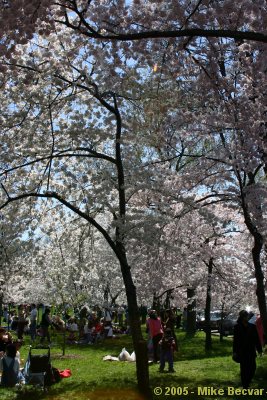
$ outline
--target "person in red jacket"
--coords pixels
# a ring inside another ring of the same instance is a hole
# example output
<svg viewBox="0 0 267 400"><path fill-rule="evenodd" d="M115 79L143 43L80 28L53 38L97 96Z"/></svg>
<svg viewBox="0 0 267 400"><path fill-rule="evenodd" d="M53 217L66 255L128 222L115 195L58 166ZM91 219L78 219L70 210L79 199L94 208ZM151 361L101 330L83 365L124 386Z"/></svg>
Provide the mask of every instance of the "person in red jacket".
<svg viewBox="0 0 267 400"><path fill-rule="evenodd" d="M162 338L163 334L163 330L161 321L160 317L158 317L156 312L155 310L151 310L149 314L149 317L147 321L147 329L149 334L152 339L153 347L153 360L155 363L159 360L158 351L158 347L159 343Z"/></svg>

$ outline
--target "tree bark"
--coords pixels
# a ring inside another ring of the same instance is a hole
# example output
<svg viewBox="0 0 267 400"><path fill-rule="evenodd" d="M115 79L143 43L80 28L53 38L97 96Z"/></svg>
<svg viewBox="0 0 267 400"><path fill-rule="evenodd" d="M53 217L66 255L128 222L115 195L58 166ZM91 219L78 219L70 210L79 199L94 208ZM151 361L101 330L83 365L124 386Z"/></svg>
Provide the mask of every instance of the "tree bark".
<svg viewBox="0 0 267 400"><path fill-rule="evenodd" d="M213 260L211 257L208 264L208 272L207 289L206 294L205 315L205 347L206 351L211 350L212 346L211 327L210 321L211 303L211 279L213 267Z"/></svg>
<svg viewBox="0 0 267 400"><path fill-rule="evenodd" d="M188 304L187 309L187 318L186 333L190 335L191 335L195 334L196 330L196 308L195 289L193 288L188 288L187 291L187 300Z"/></svg>
<svg viewBox="0 0 267 400"><path fill-rule="evenodd" d="M0 297L0 327L2 323L3 306L3 295L1 292Z"/></svg>
<svg viewBox="0 0 267 400"><path fill-rule="evenodd" d="M148 363L147 344L142 335L139 313L136 294L136 289L132 279L130 267L128 264L128 262L122 246L121 251L122 256L120 260L120 265L126 291L127 300L131 333L133 341L134 350L136 355L136 369L138 388L140 392L144 397L146 399L152 399L152 396L149 385L149 374Z"/></svg>
<svg viewBox="0 0 267 400"><path fill-rule="evenodd" d="M124 169L121 144L122 122L120 113L115 94L113 97L114 102L114 106L110 107L104 99L100 99L101 103L109 110L113 113L116 119L116 132L115 147L118 189L119 211L119 217L114 215L115 219L120 221L121 225L116 227L116 238L115 243L116 251L120 264L121 270L126 292L130 325L134 348L136 356L136 369L138 389L147 400L152 399L152 395L150 391L149 380L147 345L142 335L138 304L137 303L136 289L132 279L131 270L128 263L125 245L125 235L124 231L125 227L126 207Z"/></svg>
<svg viewBox="0 0 267 400"><path fill-rule="evenodd" d="M254 233L254 245L252 249L252 255L255 271L255 275L257 284L257 288L256 292L260 314L263 326L265 339L267 336L267 313L266 300L264 282L264 275L262 269L260 257L264 242L262 235L258 233Z"/></svg>
<svg viewBox="0 0 267 400"><path fill-rule="evenodd" d="M265 338L267 338L267 316L266 299L264 283L264 275L262 270L261 259L261 254L264 244L264 240L263 236L258 229L256 225L252 220L251 215L249 211L249 207L247 203L246 192L244 192L241 182L240 176L238 174L241 191L241 200L242 208L244 216L244 221L248 229L254 240L252 251L251 249L256 281L257 283L257 288L256 292L260 314L263 326L264 334ZM249 174L249 183L247 186L247 188L255 184L255 177L253 174ZM260 215L261 212L261 204L256 205Z"/></svg>

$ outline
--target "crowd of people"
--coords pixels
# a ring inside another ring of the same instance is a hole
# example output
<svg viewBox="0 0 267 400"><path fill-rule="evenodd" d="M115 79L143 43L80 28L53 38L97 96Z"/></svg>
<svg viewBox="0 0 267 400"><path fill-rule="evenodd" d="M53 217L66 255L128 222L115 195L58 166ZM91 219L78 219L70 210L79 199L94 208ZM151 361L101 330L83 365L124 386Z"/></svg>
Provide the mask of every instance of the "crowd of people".
<svg viewBox="0 0 267 400"><path fill-rule="evenodd" d="M51 330L62 333L66 332L66 338L68 343L86 343L91 344L96 342L103 338L110 338L119 333L130 333L127 307L123 305L112 307L103 307L95 306L90 310L86 306L79 310L75 310L71 314L66 309L63 313L53 308L53 315L50 307L38 306L34 304L29 305L19 305L16 312L13 310L8 313L6 308L4 312L4 320L8 325L8 330L16 332L18 339L22 340L25 335L30 335L32 343L39 337L42 344L46 339L50 344L51 340Z"/></svg>
<svg viewBox="0 0 267 400"><path fill-rule="evenodd" d="M50 307L41 306L42 310L34 304L30 305L20 305L17 310L4 315L5 321L9 323L7 329L0 326L0 370L2 374L1 385L10 386L10 382L19 382L23 379L20 374L20 357L19 350L23 342L24 335L28 334L32 343L36 342L38 336L41 345L45 342L51 343L51 330L64 334L67 344L94 344L106 339L114 338L121 334L130 333L129 319L126 306L102 307L94 306L91 310L86 306L71 313L66 310L60 313L53 310L52 316ZM182 311L173 308L167 309L158 314L156 310L148 309L144 306L140 306L140 322L145 324L148 337L148 355L151 362L159 363L159 372L164 372L166 361L168 365L168 372L174 372L174 353L178 348L176 333L177 328L183 328L185 323ZM255 373L256 367L256 351L261 354L264 343L263 328L259 317L249 315L247 311L241 310L234 330L233 347L233 359L240 364L241 378L243 387L248 388Z"/></svg>
<svg viewBox="0 0 267 400"><path fill-rule="evenodd" d="M3 321L7 326L0 326L0 363L1 385L7 387L24 384L24 378L21 366L20 354L19 350L23 343L26 335L30 336L31 343L41 345L45 343L51 344L51 332L60 333L64 334L67 343L72 344L93 344L106 338L112 338L119 333L130 333L127 309L125 306L119 306L114 309L106 307L102 308L95 306L90 311L88 307L84 307L80 310L70 314L66 310L62 313L54 308L52 316L50 307L38 306L35 303L30 305L20 305L8 312L6 307L4 310L3 317Z"/></svg>

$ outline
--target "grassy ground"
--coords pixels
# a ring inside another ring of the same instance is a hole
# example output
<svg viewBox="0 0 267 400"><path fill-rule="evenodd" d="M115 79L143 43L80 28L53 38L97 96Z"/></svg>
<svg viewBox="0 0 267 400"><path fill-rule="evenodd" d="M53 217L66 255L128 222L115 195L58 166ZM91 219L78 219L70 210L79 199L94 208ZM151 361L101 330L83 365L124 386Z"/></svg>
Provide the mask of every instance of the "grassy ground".
<svg viewBox="0 0 267 400"><path fill-rule="evenodd" d="M99 344L91 346L81 346L76 345L68 346L64 358L60 346L54 345L51 352L53 366L62 369L71 368L72 376L49 388L48 393L44 393L30 386L25 386L22 390L14 389L0 389L0 400L37 400L41 399L60 400L142 400L136 391L135 363L102 361L103 356L109 354L117 356L124 346L129 352L133 350L130 337L122 336L121 338L105 341ZM204 334L200 331L193 337L186 337L183 332L178 332L179 349L175 356L175 374L165 373L161 375L158 371L159 366L153 363L150 367L151 389L155 390L154 399L173 399L177 400L212 399L260 399L267 398L267 355L257 360L257 372L252 387L264 389L264 396L246 395L226 395L229 387L240 388L239 371L239 365L233 362L231 358L232 344L232 338L225 338L221 344L218 337L213 337L213 350L207 354L204 349ZM209 389L205 394L202 387L221 389L221 393L211 396ZM21 351L21 358L26 359L29 349L27 340ZM163 394L157 396L161 389Z"/></svg>

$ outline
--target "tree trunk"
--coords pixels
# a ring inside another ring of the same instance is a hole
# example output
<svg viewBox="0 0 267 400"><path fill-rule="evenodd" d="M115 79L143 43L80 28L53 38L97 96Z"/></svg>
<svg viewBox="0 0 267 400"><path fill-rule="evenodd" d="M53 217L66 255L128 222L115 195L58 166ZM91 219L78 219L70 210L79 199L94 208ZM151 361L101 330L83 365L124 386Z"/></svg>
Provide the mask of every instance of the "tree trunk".
<svg viewBox="0 0 267 400"><path fill-rule="evenodd" d="M213 260L211 257L208 264L208 273L207 288L206 295L205 316L205 347L206 351L211 350L212 346L211 327L210 321L211 303L211 281L213 266Z"/></svg>
<svg viewBox="0 0 267 400"><path fill-rule="evenodd" d="M254 244L252 250L252 257L254 266L256 282L257 282L257 289L256 291L259 309L264 331L265 338L267 338L267 315L266 300L264 284L264 275L262 270L261 261L261 254L264 244L264 240L262 235L257 228L250 215L248 205L246 201L246 194L241 190L241 195L242 207L244 215L244 221L248 229L254 240ZM262 217L261 208L261 204L257 204L256 207L260 216ZM250 178L250 182L248 186L255 184L254 177Z"/></svg>
<svg viewBox="0 0 267 400"><path fill-rule="evenodd" d="M138 386L139 392L143 395L145 399L152 399L152 396L149 385L148 355L147 348L147 344L142 335L140 320L139 315L139 311L136 294L136 289L132 279L130 267L128 264L126 256L122 248L121 247L121 252L124 253L120 259L120 263L121 269L126 291L127 300L131 333L133 341L134 350L136 355L136 369Z"/></svg>
<svg viewBox="0 0 267 400"><path fill-rule="evenodd" d="M257 288L256 292L260 314L263 326L265 339L267 336L267 315L266 300L264 282L264 275L262 270L260 257L264 242L262 235L258 233L254 233L254 245L252 249L252 255L255 271L255 275L257 284Z"/></svg>
<svg viewBox="0 0 267 400"><path fill-rule="evenodd" d="M223 324L224 316L225 302L223 301L221 309L221 314L220 321L219 330L220 338L220 342L223 342Z"/></svg>
<svg viewBox="0 0 267 400"><path fill-rule="evenodd" d="M2 323L3 306L3 295L1 292L0 297L0 327Z"/></svg>
<svg viewBox="0 0 267 400"><path fill-rule="evenodd" d="M187 318L186 333L190 335L191 335L195 334L196 330L196 308L195 289L193 288L188 288L187 291L187 300L188 304L187 309Z"/></svg>
<svg viewBox="0 0 267 400"><path fill-rule="evenodd" d="M116 254L119 260L125 287L128 307L129 318L134 349L136 356L136 370L138 386L139 391L144 395L145 399L152 399L152 395L150 391L149 380L147 345L142 335L139 314L139 309L137 304L136 289L132 279L131 270L127 260L125 245L125 236L124 229L125 225L126 207L124 172L121 150L121 141L122 125L121 116L118 107L116 96L114 94L113 98L114 102L114 106L112 108L102 97L100 100L105 107L115 115L116 121L116 135L115 146L117 175L118 191L119 207L119 218L122 228L118 226L116 228L116 235L115 248Z"/></svg>

